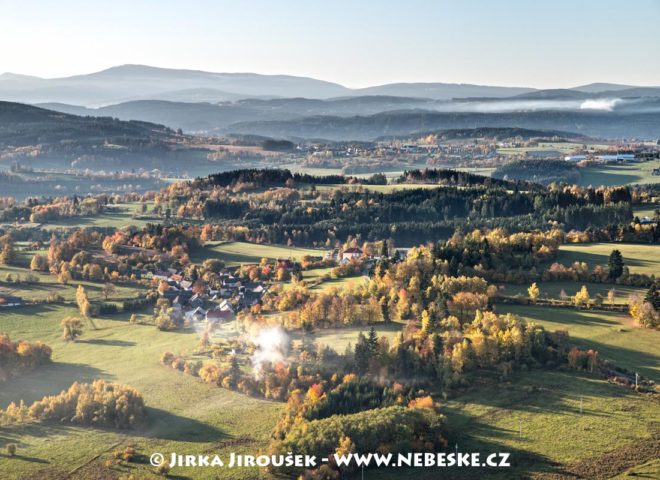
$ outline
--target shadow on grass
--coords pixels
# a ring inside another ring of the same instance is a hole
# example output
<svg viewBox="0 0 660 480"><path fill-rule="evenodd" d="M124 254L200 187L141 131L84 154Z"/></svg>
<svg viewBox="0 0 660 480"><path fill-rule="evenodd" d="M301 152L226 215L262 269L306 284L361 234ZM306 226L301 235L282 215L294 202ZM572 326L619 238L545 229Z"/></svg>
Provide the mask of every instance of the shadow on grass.
<svg viewBox="0 0 660 480"><path fill-rule="evenodd" d="M27 305L13 308L8 312L17 315L30 315L36 317L46 317L47 320L52 320L53 312L61 311L62 306L58 304L39 304L35 305Z"/></svg>
<svg viewBox="0 0 660 480"><path fill-rule="evenodd" d="M527 317L532 321L545 321L563 325L569 326L588 326L609 327L620 326L619 318L623 315L618 312L611 312L562 308L555 308L546 306L526 305L522 306L518 305L500 304L496 305L498 313L513 313L520 316Z"/></svg>
<svg viewBox="0 0 660 480"><path fill-rule="evenodd" d="M584 416L607 417L611 415L584 407L580 413L579 402L581 397L598 397L612 399L623 399L637 395L633 390L607 383L600 378L588 373L571 370L553 370L539 369L528 373L515 375L512 382L494 384L490 386L476 388L457 397L453 402L478 404L499 409L499 413L491 414L490 418L506 415L513 415L517 412L536 413L546 413L579 417ZM447 408L450 413L460 411L459 407Z"/></svg>
<svg viewBox="0 0 660 480"><path fill-rule="evenodd" d="M12 461L23 461L32 463L49 464L50 462L46 460L36 457L31 457L18 454L11 456L4 454L0 454L0 458L4 458L8 459Z"/></svg>
<svg viewBox="0 0 660 480"><path fill-rule="evenodd" d="M601 359L610 361L618 367L623 367L656 382L660 382L660 352L656 355L638 350L603 343L589 339L572 338L572 342L582 348L589 348L598 352ZM627 331L622 331L620 335L626 335ZM649 335L655 332L649 331Z"/></svg>
<svg viewBox="0 0 660 480"><path fill-rule="evenodd" d="M561 464L545 455L526 450L524 445L531 442L534 431L534 424L527 432L523 423L522 437L519 437L518 422L514 419L523 413L527 419L530 414L542 414L560 417L570 424L577 418L587 416L605 419L613 415L584 407L580 413L580 397L598 397L624 402L628 396L637 395L629 390L602 382L594 382L593 376L584 373L541 370L519 375L513 382L476 387L446 404L443 409L447 417L447 433L450 452L457 448L459 452L480 452L482 460L490 453L504 452L510 453L511 468L442 468L442 478L462 479L481 478L497 479L522 478L575 478L568 464ZM364 478L413 478L417 480L440 478L437 469L411 469L412 474L400 476L386 472L372 472ZM469 410L465 412L464 407L475 404L482 405L487 409L478 409L476 413ZM505 428L499 420L512 416L513 421L508 421ZM519 447L512 446L511 441L518 442Z"/></svg>
<svg viewBox="0 0 660 480"><path fill-rule="evenodd" d="M483 438L483 434L496 438L505 438L515 433L507 430L495 428L467 415L452 412L448 417L449 429L447 433L449 444L445 453L479 453L479 461L484 463L491 454L507 453L510 467L426 467L398 469L386 468L380 468L364 470L364 477L362 471L358 471L347 477L353 479L413 479L418 480L455 479L459 480L480 479L526 479L542 473L558 474L562 472L562 466L545 456L502 444L495 440L488 440ZM494 457L495 462L500 462L501 457ZM469 424L469 429L462 427Z"/></svg>
<svg viewBox="0 0 660 480"><path fill-rule="evenodd" d="M576 261L581 262L585 262L591 266L599 265L604 266L608 265L609 254L592 253L584 250L560 250L559 256L557 261L566 265L571 264ZM649 260L644 260L637 258L624 257L624 261L625 265L632 268L639 267L652 267L656 262ZM612 246L612 251L618 248L614 243ZM613 285L616 289L616 285Z"/></svg>
<svg viewBox="0 0 660 480"><path fill-rule="evenodd" d="M107 340L109 339L92 339L88 340L82 339L78 339L75 343L103 346L131 347L136 345L136 342L132 341L119 340L115 339Z"/></svg>
<svg viewBox="0 0 660 480"><path fill-rule="evenodd" d="M564 326L568 329L571 342L580 348L598 351L601 359L613 362L616 366L635 371L648 378L655 381L660 381L660 351L655 355L650 349L650 343L646 343L639 348L644 348L648 351L632 348L627 348L616 344L621 336L629 335L630 329L620 320L625 319L625 314L613 312L559 309L554 309L546 307L507 305L499 304L496 309L501 313L512 313L529 319L533 321L552 322L556 326L545 327L550 331ZM648 339L652 339L658 333L653 330L638 329L636 333L643 332ZM572 332L570 326L593 327L589 332L583 331ZM608 343L600 342L598 338L607 339ZM582 338L592 334L595 338Z"/></svg>
<svg viewBox="0 0 660 480"><path fill-rule="evenodd" d="M103 427L70 423L60 423L53 421L34 421L22 423L16 423L5 426L0 430L0 446L9 443L16 443L19 449L25 445L20 439L29 437L42 438L53 436L62 436L74 430L87 429L127 434L133 437L153 438L186 442L197 442L201 443L231 440L231 436L216 427L191 418L185 417L157 408L147 407L148 419L146 425L139 428L123 430Z"/></svg>
<svg viewBox="0 0 660 480"><path fill-rule="evenodd" d="M0 392L0 408L5 408L10 403L22 400L29 404L46 396L58 394L62 391L67 389L75 382L88 382L100 378L109 379L110 377L101 370L84 364L55 362L44 366L3 383Z"/></svg>
<svg viewBox="0 0 660 480"><path fill-rule="evenodd" d="M8 443L15 443L17 446L18 454L14 458L22 457L25 461L32 461L40 463L50 463L33 457L28 457L19 455L22 448L28 448L31 446L24 440L29 438L40 439L45 439L49 437L57 437L64 436L68 434L78 427L76 425L51 422L28 422L24 423L17 423L3 426L0 432L0 445L5 445Z"/></svg>
<svg viewBox="0 0 660 480"><path fill-rule="evenodd" d="M214 426L199 421L191 418L185 417L158 408L147 407L147 413L149 418L147 427L143 429L131 431L131 435L165 440L169 440L198 443L211 442L225 439L230 437L227 433Z"/></svg>

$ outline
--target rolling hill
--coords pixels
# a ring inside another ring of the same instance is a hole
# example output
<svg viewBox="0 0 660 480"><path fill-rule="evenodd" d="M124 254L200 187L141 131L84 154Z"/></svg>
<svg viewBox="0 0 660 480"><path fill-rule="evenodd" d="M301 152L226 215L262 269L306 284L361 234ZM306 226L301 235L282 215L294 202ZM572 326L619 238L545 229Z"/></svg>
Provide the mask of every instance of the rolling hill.
<svg viewBox="0 0 660 480"><path fill-rule="evenodd" d="M588 136L610 138L660 138L660 112L638 113L619 113L615 111L584 110L580 111L527 111L496 113L452 112L432 112L423 110L386 112L368 116L341 117L333 116L317 116L285 121L263 121L240 123L231 126L231 131L237 133L247 133L280 138L325 138L329 140L369 140L383 136L397 136L436 130L490 127L515 127L533 129L569 131Z"/></svg>
<svg viewBox="0 0 660 480"><path fill-rule="evenodd" d="M174 132L166 126L139 121L123 121L107 117L85 117L59 112L24 104L0 101L0 147L12 146L16 147L39 144L44 145L51 145L72 142L95 144L107 140L118 139L161 142L171 140L174 136Z"/></svg>
<svg viewBox="0 0 660 480"><path fill-rule="evenodd" d="M269 120L290 120L316 115L352 116L360 114L374 114L386 111L417 108L435 108L436 102L431 99L378 96L365 96L363 97L345 97L327 100L298 98L276 99L245 99L234 102L211 103L203 102L176 102L157 100L141 100L94 108L57 103L44 103L37 106L76 115L109 116L125 120L137 119L149 122L162 123L172 128L182 128L185 132L198 133L216 133L221 132L234 123Z"/></svg>
<svg viewBox="0 0 660 480"><path fill-rule="evenodd" d="M162 125L139 121L125 121L107 117L83 117L13 102L0 102L0 153L6 161L17 160L28 166L38 166L45 165L63 168L72 166L102 170L146 168L172 169L179 164L189 167L197 161L206 162L206 151L186 145L187 137L176 135L174 131Z"/></svg>

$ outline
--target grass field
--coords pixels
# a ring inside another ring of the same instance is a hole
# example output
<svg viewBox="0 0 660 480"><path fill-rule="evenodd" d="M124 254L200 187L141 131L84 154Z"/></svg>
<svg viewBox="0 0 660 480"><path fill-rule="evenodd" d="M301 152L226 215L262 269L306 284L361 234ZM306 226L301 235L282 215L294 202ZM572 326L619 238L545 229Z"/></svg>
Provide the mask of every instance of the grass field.
<svg viewBox="0 0 660 480"><path fill-rule="evenodd" d="M655 274L657 276L660 272L660 245L654 245L630 244L614 243L591 243L589 244L569 244L561 245L557 261L565 265L569 265L576 261L585 262L592 268L596 265L607 266L609 256L614 249L618 249L622 254L625 265L629 267L631 273Z"/></svg>
<svg viewBox="0 0 660 480"><path fill-rule="evenodd" d="M219 242L208 244L204 247L196 250L191 258L195 262L200 262L208 258L215 258L223 261L227 266L236 266L242 264L259 263L262 258L274 259L285 258L293 258L299 261L304 255L321 256L326 252L324 250L289 247L278 245L274 245L256 244L244 242Z"/></svg>
<svg viewBox="0 0 660 480"><path fill-rule="evenodd" d="M162 219L134 218L134 214L140 206L139 202L126 203L108 206L106 211L94 216L69 218L51 221L43 225L45 229L53 229L63 227L108 227L121 228L127 226L131 226L142 227L149 223L155 223L162 222ZM176 219L171 220L176 222Z"/></svg>
<svg viewBox="0 0 660 480"><path fill-rule="evenodd" d="M602 359L608 359L617 364L635 371L657 382L660 381L660 331L634 326L632 320L627 314L614 312L590 311L539 306L498 305L496 310L500 313L513 313L543 326L550 331L562 329L568 330L570 338L583 348L592 348L598 351Z"/></svg>
<svg viewBox="0 0 660 480"><path fill-rule="evenodd" d="M90 299L94 300L99 299L105 299L102 295L101 290L103 283L86 281L73 280L67 285L60 284L55 276L41 272L32 272L25 268L13 266L0 265L0 293L20 296L27 300L44 301L50 293L54 292L62 296L65 300L70 301L75 299L75 293L78 285L83 285ZM116 293L109 298L110 301L135 297L138 292L138 288L116 285ZM11 275L13 278L20 277L24 280L30 274L34 275L40 280L36 283L27 283L23 282L19 284L6 281L7 275Z"/></svg>
<svg viewBox="0 0 660 480"><path fill-rule="evenodd" d="M657 432L657 426L648 420L659 417L660 411L658 403L627 389L579 373L541 370L517 375L513 382L484 387L450 400L445 407L450 428L455 432L460 452L510 452L514 471L504 470L500 478L520 478L564 470L568 466L596 461L599 456L611 451L633 446ZM596 478L586 473L578 478ZM419 472L421 478L432 478Z"/></svg>
<svg viewBox="0 0 660 480"><path fill-rule="evenodd" d="M53 347L53 364L2 384L0 391L0 407L22 399L28 402L60 391L75 381L86 381L101 378L128 384L138 389L144 396L150 418L148 427L143 430L124 432L51 423L0 427L0 445L10 442L18 443L18 456L11 459L0 454L0 470L2 479L23 478L53 479L58 478L88 479L133 474L137 478L156 478L148 464L148 456L155 452L167 453L176 452L195 454L214 452L227 458L230 452L255 453L267 444L268 436L282 409L282 404L255 399L202 383L197 379L158 364L159 355L166 350L178 353L192 350L199 340L194 332L164 333L149 325L130 325L124 315L94 320L99 330L87 328L81 339L74 343L66 343L60 339L59 323L62 318L76 313L73 309L59 306L41 306L24 308L0 315L0 331L9 333L13 339L43 340ZM116 447L124 446L135 441L139 453L147 456L146 463L120 467L110 472L102 465ZM173 478L215 478L216 472L212 469L177 468L171 470ZM232 470L225 478L265 478L263 472L248 468ZM76 474L68 475L77 466L83 466Z"/></svg>
<svg viewBox="0 0 660 480"><path fill-rule="evenodd" d="M640 478L654 478L659 466L653 455L658 443L651 438L658 433L658 425L651 420L660 417L660 404L629 389L614 385L578 372L536 370L528 373L516 373L511 381L480 386L446 401L439 399L447 419L450 449L462 452L479 452L483 458L492 453L505 452L510 454L511 468L481 470L453 468L443 469L441 477L433 468L365 470L364 479L405 479L428 480L440 478L463 479L491 478L505 480L513 479L608 478L622 471L633 471L640 474Z"/></svg>
<svg viewBox="0 0 660 480"><path fill-rule="evenodd" d="M25 242L17 242L17 259L15 265L0 265L0 293L20 296L27 300L44 301L50 292L54 292L62 296L65 300L70 301L75 299L75 292L78 285L83 285L91 300L103 299L101 291L103 283L77 280L72 280L67 286L58 282L55 276L45 272L34 272L28 269L34 254L47 255L47 250L28 251L21 249L27 245ZM116 293L110 297L109 301L116 299L134 298L139 291L140 287L116 285ZM37 283L28 283L24 281L30 274L39 278ZM22 283L14 283L17 277L21 277ZM12 276L14 281L7 281L8 274Z"/></svg>
<svg viewBox="0 0 660 480"><path fill-rule="evenodd" d="M649 162L626 164L600 165L594 165L580 169L581 177L580 184L586 186L590 185L595 186L599 186L603 185L608 186L642 183L656 183L660 182L660 177L652 175L653 169L660 167L660 160L654 160Z"/></svg>

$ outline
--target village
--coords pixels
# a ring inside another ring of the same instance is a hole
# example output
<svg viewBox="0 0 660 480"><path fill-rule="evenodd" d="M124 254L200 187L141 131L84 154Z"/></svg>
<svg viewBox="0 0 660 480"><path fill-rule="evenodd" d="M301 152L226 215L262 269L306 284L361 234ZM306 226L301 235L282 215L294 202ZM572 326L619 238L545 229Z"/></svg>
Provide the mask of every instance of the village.
<svg viewBox="0 0 660 480"><path fill-rule="evenodd" d="M264 296L275 282L247 278L240 273L260 265L252 264L244 264L239 267L224 268L214 277L212 285L199 278L193 279L185 275L182 270L174 268L145 273L143 278L151 281L151 286L157 286L159 298L167 302L157 302L154 312L155 317L164 308L171 307L170 315L174 316L188 324L205 321L211 327L234 320L237 313L244 310L251 311L259 311ZM298 281L304 281L305 275L302 264L322 265L327 268L333 266L333 274L341 276L368 275L383 255L373 255L359 247L351 246L344 249L327 250L324 255L314 256L306 255L300 262L292 259L278 258L275 262L275 269L285 273L276 275L280 279L289 279L294 278ZM405 259L407 249L396 249L388 260L395 262Z"/></svg>

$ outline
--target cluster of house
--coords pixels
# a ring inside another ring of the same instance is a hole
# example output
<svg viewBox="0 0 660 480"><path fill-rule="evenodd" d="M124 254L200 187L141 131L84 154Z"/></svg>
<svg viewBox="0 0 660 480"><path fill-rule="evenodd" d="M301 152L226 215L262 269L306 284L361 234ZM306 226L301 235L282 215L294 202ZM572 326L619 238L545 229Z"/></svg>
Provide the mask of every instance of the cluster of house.
<svg viewBox="0 0 660 480"><path fill-rule="evenodd" d="M635 153L617 153L615 154L606 154L584 155L586 154L569 155L565 156L563 160L570 162L579 162L585 160L592 160L601 163L610 163L633 162L639 161Z"/></svg>
<svg viewBox="0 0 660 480"><path fill-rule="evenodd" d="M381 256L370 256L365 254L363 250L357 247L350 247L343 250L337 249L326 251L324 258L327 259L336 261L338 264L343 265L349 263L355 259L363 259L368 264L374 260L379 260ZM407 254L407 249L396 249L391 257L398 261L406 258Z"/></svg>
<svg viewBox="0 0 660 480"><path fill-rule="evenodd" d="M187 321L199 321L206 320L213 323L232 321L237 311L249 308L259 303L267 290L267 286L260 282L250 281L236 277L228 270L221 271L218 276L220 285L217 289L208 289L203 293L193 293L193 282L184 279L181 273L174 269L169 269L165 271L158 271L148 276L158 282L166 282L169 288L159 291L159 295L169 301L173 308L180 311Z"/></svg>

